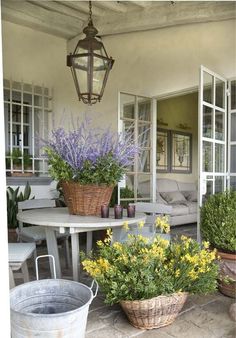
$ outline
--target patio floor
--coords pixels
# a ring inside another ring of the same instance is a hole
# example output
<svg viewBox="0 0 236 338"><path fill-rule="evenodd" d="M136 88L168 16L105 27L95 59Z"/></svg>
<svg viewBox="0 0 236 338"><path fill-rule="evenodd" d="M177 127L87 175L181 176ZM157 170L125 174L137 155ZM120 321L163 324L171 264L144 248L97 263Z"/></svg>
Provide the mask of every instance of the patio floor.
<svg viewBox="0 0 236 338"><path fill-rule="evenodd" d="M219 293L213 295L201 296L189 296L187 301L179 316L174 323L168 326L158 329L146 331L137 329L130 325L119 305L109 306L105 304L103 295L99 292L97 296L90 306L86 334L86 338L127 338L131 337L148 338L175 338L179 337L184 338L236 338L236 330L235 323L230 318L228 312L230 306L234 300ZM182 234L196 239L196 224L175 227L171 229L171 237ZM41 260L39 267L40 278L50 278L48 263ZM63 278L70 279L72 274L71 270L65 268L64 259L64 252L60 249L60 253ZM33 260L29 262L30 280L35 280L35 272ZM46 254L46 247L42 245L38 247L37 254ZM87 278L85 274L82 274L81 282L90 285L91 281Z"/></svg>

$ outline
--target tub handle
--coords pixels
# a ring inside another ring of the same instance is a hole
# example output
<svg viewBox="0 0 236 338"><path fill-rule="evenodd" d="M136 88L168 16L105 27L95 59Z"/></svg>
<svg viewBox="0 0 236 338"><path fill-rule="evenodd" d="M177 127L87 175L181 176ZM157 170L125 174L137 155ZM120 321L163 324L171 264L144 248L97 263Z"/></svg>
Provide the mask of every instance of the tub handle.
<svg viewBox="0 0 236 338"><path fill-rule="evenodd" d="M53 267L53 271L54 279L56 279L56 273L55 264L55 260L53 255L39 255L41 256L37 256L35 260L36 274L36 279L39 280L38 265L38 259L42 258L47 257L50 259L50 258L52 259Z"/></svg>
<svg viewBox="0 0 236 338"><path fill-rule="evenodd" d="M97 295L99 286L96 280L93 280L91 284L90 288L93 294L93 300ZM92 290L95 282L96 286L96 288L94 294Z"/></svg>

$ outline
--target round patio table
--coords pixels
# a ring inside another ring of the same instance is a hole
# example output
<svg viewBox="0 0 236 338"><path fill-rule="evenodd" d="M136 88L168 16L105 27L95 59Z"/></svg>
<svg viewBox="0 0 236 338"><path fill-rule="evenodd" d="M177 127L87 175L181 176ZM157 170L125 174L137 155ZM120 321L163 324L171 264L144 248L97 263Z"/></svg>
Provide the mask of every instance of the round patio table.
<svg viewBox="0 0 236 338"><path fill-rule="evenodd" d="M72 261L73 280L78 281L79 279L79 233L86 232L91 236L87 236L88 243L86 248L91 247L92 241L92 231L112 228L113 232L113 238L115 241L119 241L122 227L125 221L127 221L129 225L135 225L141 221L145 221L146 217L144 213L136 213L134 218L123 217L122 219L115 219L113 213L113 209L110 209L110 218L103 218L96 216L90 216L70 215L67 208L43 208L41 209L35 209L23 211L17 214L17 219L24 223L35 225L40 225L45 227L48 254L53 255L55 259L56 270L57 278L61 278L61 270L56 235L56 231L62 233L69 232L71 235ZM53 271L52 264L50 262L51 275Z"/></svg>

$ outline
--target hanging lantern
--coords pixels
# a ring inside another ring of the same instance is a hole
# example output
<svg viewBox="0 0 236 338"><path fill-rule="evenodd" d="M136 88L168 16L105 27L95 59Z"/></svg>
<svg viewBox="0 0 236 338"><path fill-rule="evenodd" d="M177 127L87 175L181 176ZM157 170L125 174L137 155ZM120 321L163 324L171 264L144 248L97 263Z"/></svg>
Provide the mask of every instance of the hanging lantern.
<svg viewBox="0 0 236 338"><path fill-rule="evenodd" d="M111 57L109 58L102 42L96 38L98 31L93 25L92 18L92 8L91 1L89 1L89 20L88 25L83 31L86 37L78 42L73 54L67 55L67 64L71 69L76 89L79 99L83 101L86 104L94 104L102 98L109 73L113 65L114 61Z"/></svg>

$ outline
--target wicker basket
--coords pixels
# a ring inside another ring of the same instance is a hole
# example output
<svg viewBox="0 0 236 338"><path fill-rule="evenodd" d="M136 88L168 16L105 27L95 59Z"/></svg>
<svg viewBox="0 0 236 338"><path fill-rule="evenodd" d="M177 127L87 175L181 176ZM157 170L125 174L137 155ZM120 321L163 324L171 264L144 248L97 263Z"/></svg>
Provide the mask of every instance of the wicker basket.
<svg viewBox="0 0 236 338"><path fill-rule="evenodd" d="M67 204L70 214L73 214L85 216L92 215L97 216L101 215L101 204L109 204L113 190L113 186L99 185L82 185L76 182L63 182L61 183L66 204Z"/></svg>
<svg viewBox="0 0 236 338"><path fill-rule="evenodd" d="M120 303L130 322L134 327L141 329L150 329L159 328L171 324L175 320L183 306L187 298L188 293L184 293L175 293L169 296L160 296L145 300L135 301L122 301Z"/></svg>

